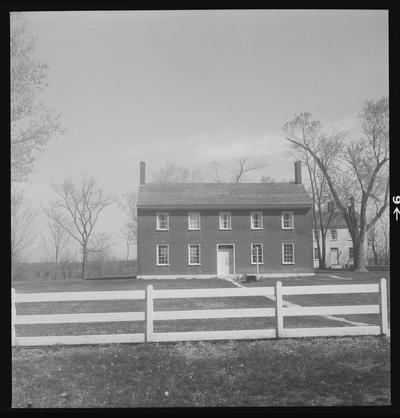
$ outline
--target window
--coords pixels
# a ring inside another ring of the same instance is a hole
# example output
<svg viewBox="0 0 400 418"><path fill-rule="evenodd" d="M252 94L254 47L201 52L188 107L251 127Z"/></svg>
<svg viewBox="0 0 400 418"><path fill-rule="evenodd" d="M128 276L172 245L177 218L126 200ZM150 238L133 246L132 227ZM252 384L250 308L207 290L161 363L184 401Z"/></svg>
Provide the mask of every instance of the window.
<svg viewBox="0 0 400 418"><path fill-rule="evenodd" d="M282 229L293 229L294 227L294 217L293 212L282 212Z"/></svg>
<svg viewBox="0 0 400 418"><path fill-rule="evenodd" d="M353 247L349 247L349 259L354 259L354 251Z"/></svg>
<svg viewBox="0 0 400 418"><path fill-rule="evenodd" d="M316 241L318 239L319 231L317 230L313 230L313 239Z"/></svg>
<svg viewBox="0 0 400 418"><path fill-rule="evenodd" d="M347 230L347 238L348 240L352 240L352 238L349 230Z"/></svg>
<svg viewBox="0 0 400 418"><path fill-rule="evenodd" d="M200 230L200 213L194 212L188 214L188 229L191 230Z"/></svg>
<svg viewBox="0 0 400 418"><path fill-rule="evenodd" d="M319 248L314 248L314 260L319 260L318 249Z"/></svg>
<svg viewBox="0 0 400 418"><path fill-rule="evenodd" d="M168 230L169 228L169 218L168 213L157 213L157 230Z"/></svg>
<svg viewBox="0 0 400 418"><path fill-rule="evenodd" d="M200 263L200 245L198 244L189 244L189 248L188 255L189 260L188 261L189 265L199 265Z"/></svg>
<svg viewBox="0 0 400 418"><path fill-rule="evenodd" d="M258 260L258 264L263 264L263 244L261 243L257 243L259 244L251 244L251 263L253 264L257 264L257 260Z"/></svg>
<svg viewBox="0 0 400 418"><path fill-rule="evenodd" d="M159 266L165 265L169 265L169 246L167 245L157 245L157 265L161 265Z"/></svg>
<svg viewBox="0 0 400 418"><path fill-rule="evenodd" d="M262 212L252 212L251 215L251 229L263 229L263 219Z"/></svg>
<svg viewBox="0 0 400 418"><path fill-rule="evenodd" d="M282 246L282 263L285 264L294 264L294 244L292 243L283 243Z"/></svg>
<svg viewBox="0 0 400 418"><path fill-rule="evenodd" d="M220 212L219 217L219 226L221 230L230 230L231 228L231 213L229 212Z"/></svg>
<svg viewBox="0 0 400 418"><path fill-rule="evenodd" d="M331 239L332 241L336 241L337 239L337 230L335 229L331 229Z"/></svg>

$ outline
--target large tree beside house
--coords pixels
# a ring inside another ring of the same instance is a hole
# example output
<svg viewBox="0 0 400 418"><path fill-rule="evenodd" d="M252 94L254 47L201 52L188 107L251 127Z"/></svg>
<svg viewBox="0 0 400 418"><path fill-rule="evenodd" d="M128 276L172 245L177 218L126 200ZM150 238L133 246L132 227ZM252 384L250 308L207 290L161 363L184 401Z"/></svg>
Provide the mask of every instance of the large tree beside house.
<svg viewBox="0 0 400 418"><path fill-rule="evenodd" d="M356 271L366 271L367 259L367 234L380 218L388 206L389 196L389 176L388 172L389 152L389 102L387 96L377 100L367 100L358 115L362 134L358 139L348 140L342 133L325 131L321 127L320 122L313 120L310 113L302 113L283 126L288 140L296 150L302 150L315 162L326 180L329 190L337 208L345 220L352 238L354 250L354 267Z"/></svg>
<svg viewBox="0 0 400 418"><path fill-rule="evenodd" d="M113 197L109 194L104 193L102 189L98 186L95 179L83 177L79 185L74 184L71 180L66 180L60 185L53 185L53 189L58 196L57 200L51 202L52 219L64 229L81 247L82 261L82 278L86 278L87 264L88 251L96 251L104 247L104 242L108 238L104 235L95 235L94 230L101 212L114 201Z"/></svg>

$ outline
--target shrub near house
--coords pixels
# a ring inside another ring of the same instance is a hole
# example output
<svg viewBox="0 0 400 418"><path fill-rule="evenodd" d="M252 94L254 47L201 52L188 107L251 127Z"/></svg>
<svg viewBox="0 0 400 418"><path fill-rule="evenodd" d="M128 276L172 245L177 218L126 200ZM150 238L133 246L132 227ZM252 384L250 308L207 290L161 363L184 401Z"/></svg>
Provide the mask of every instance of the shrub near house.
<svg viewBox="0 0 400 418"><path fill-rule="evenodd" d="M137 265L139 278L165 277L204 277L256 273L257 263L261 275L274 275L313 274L312 217L311 210L312 202L301 182L301 169L300 162L295 162L295 182L281 183L145 183L145 164L141 161L141 179L137 202Z"/></svg>

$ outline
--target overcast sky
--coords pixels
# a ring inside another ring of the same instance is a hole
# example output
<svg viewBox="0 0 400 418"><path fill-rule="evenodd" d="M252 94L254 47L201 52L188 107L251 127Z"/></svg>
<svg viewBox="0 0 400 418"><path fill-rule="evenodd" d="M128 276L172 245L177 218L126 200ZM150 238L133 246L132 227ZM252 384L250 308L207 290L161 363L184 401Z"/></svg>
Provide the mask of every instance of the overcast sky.
<svg viewBox="0 0 400 418"><path fill-rule="evenodd" d="M83 173L96 177L103 188L118 195L137 190L139 178L139 160L146 160L147 178L168 161L191 168L205 167L212 161L228 161L247 153L266 163L265 168L247 177L247 181L259 181L262 174L291 181L293 177L293 158L286 153L288 149L281 127L297 113L307 111L323 123L357 134L356 115L365 100L388 95L388 28L386 11L202 11L30 12L25 14L30 34L36 39L35 56L49 65L48 76L49 85L42 96L49 108L60 114L65 134L59 138L51 140L36 164L27 189L34 204L45 203L52 198L50 182L60 182L68 177L78 180ZM117 204L105 210L98 229L115 234L114 255L124 256L124 242L117 236L125 220Z"/></svg>

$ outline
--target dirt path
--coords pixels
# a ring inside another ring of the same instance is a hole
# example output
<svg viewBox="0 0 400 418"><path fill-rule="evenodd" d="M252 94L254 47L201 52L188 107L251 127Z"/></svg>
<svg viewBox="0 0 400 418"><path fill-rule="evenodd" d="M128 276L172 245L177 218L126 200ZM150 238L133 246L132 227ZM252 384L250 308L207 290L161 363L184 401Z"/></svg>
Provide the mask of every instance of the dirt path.
<svg viewBox="0 0 400 418"><path fill-rule="evenodd" d="M333 321L342 322L355 326L367 326L372 324L352 321L343 318L330 315L319 315L319 316ZM246 287L230 278L223 278L234 285L238 287L244 288ZM300 307L302 306L288 301L283 301L283 305L287 307ZM266 295L264 296L275 302L276 300L275 296Z"/></svg>

